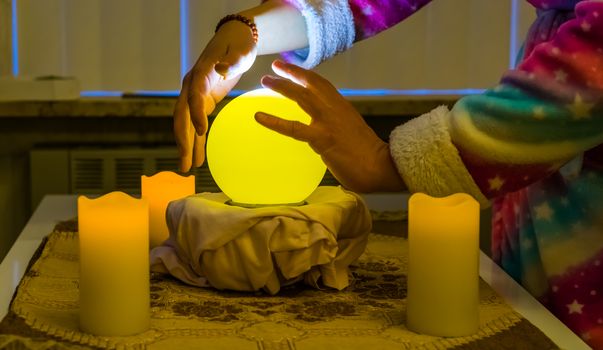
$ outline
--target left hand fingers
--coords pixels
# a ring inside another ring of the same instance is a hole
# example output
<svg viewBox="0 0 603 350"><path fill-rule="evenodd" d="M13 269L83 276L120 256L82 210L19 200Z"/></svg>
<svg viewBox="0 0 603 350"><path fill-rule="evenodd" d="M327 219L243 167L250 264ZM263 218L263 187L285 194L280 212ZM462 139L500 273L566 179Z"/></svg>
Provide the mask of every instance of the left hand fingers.
<svg viewBox="0 0 603 350"><path fill-rule="evenodd" d="M311 127L298 121L287 120L279 118L275 116L261 112L255 113L255 120L260 124L283 135L293 138L300 141L311 143L317 136Z"/></svg>
<svg viewBox="0 0 603 350"><path fill-rule="evenodd" d="M270 76L264 76L261 81L262 85L265 87L275 91L288 98L298 103L299 106L307 113L314 118L321 115L321 107L322 102L313 92L308 89L289 80L283 78Z"/></svg>
<svg viewBox="0 0 603 350"><path fill-rule="evenodd" d="M284 62L279 60L275 60L272 65L273 71L280 76L291 80L311 90L320 96L336 94L339 95L339 94L335 87L327 80L318 74L314 72L289 63Z"/></svg>

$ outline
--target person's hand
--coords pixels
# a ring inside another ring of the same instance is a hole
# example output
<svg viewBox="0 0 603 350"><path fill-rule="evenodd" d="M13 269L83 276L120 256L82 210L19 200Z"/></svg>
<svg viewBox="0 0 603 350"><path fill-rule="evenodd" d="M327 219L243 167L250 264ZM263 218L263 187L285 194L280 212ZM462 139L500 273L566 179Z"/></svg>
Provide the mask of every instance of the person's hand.
<svg viewBox="0 0 603 350"><path fill-rule="evenodd" d="M257 48L250 30L248 26L238 21L233 20L223 24L205 48L193 67L185 76L182 85L182 89L176 103L173 119L173 128L179 151L180 163L180 171L187 172L193 166L197 167L203 164L205 157L204 149L208 124L207 116L213 111L217 103L223 99L239 80L240 76L250 68L255 60L257 53Z"/></svg>
<svg viewBox="0 0 603 350"><path fill-rule="evenodd" d="M365 122L363 118L345 98L325 79L313 72L281 61L274 61L272 68L281 77L267 76L262 77L263 86L271 89L297 102L300 107L313 118L309 126L297 121L288 121L259 111L255 117L256 121L266 127L282 134L304 142L308 142L312 149L319 154L335 178L345 187L358 192L395 191L404 189L404 184L397 171L389 152L388 144L381 140Z"/></svg>

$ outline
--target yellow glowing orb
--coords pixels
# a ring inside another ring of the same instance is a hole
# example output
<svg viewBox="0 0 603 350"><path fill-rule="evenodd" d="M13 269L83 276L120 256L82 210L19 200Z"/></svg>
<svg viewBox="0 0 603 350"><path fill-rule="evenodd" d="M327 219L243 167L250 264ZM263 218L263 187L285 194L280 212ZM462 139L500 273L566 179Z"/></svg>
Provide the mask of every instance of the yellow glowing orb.
<svg viewBox="0 0 603 350"><path fill-rule="evenodd" d="M306 124L310 123L311 117L300 108L297 103L268 89L258 89L241 95L229 102L218 114L210 128L207 141L207 161L212 176L222 191L235 203L254 205L290 204L302 202L316 189L324 175L326 167L319 155L312 150L308 144L277 133L264 127L256 122L254 118L255 113L260 111L290 120L296 120Z"/></svg>

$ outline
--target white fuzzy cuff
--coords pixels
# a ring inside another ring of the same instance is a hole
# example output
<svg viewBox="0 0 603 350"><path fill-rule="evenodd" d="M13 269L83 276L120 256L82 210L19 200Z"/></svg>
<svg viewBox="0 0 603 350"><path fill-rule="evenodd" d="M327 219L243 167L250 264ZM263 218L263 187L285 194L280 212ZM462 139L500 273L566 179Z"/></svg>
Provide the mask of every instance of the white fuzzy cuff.
<svg viewBox="0 0 603 350"><path fill-rule="evenodd" d="M309 45L307 48L286 53L282 55L290 62L307 69L311 69L319 64L323 61L351 47L355 38L355 32L353 16L347 0L287 0L287 2L298 9L302 14L306 22L307 32Z"/></svg>
<svg viewBox="0 0 603 350"><path fill-rule="evenodd" d="M410 192L422 192L432 196L441 197L461 192L473 196L480 204L482 208L488 207L490 203L477 186L461 159L458 151L451 141L448 124L450 116L450 112L446 106L441 106L396 128L390 133L390 151L399 172Z"/></svg>

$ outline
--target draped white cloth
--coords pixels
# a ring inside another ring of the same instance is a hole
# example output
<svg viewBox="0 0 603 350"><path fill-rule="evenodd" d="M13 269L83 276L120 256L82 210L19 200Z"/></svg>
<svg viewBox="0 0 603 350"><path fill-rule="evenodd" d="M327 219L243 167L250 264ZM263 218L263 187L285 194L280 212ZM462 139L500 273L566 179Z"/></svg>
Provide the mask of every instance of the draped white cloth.
<svg viewBox="0 0 603 350"><path fill-rule="evenodd" d="M281 286L302 280L311 286L319 287L319 278L322 285L342 290L349 284L348 267L363 253L371 227L371 217L368 209L360 196L339 187L325 187L319 188L307 198L307 204L302 206L277 206L253 208L244 208L226 204L228 198L222 193L203 193L171 202L166 214L170 237L160 246L151 250L151 267L153 271L169 273L183 282L201 287L212 286L216 288L249 291L263 289L272 294L277 294Z"/></svg>

